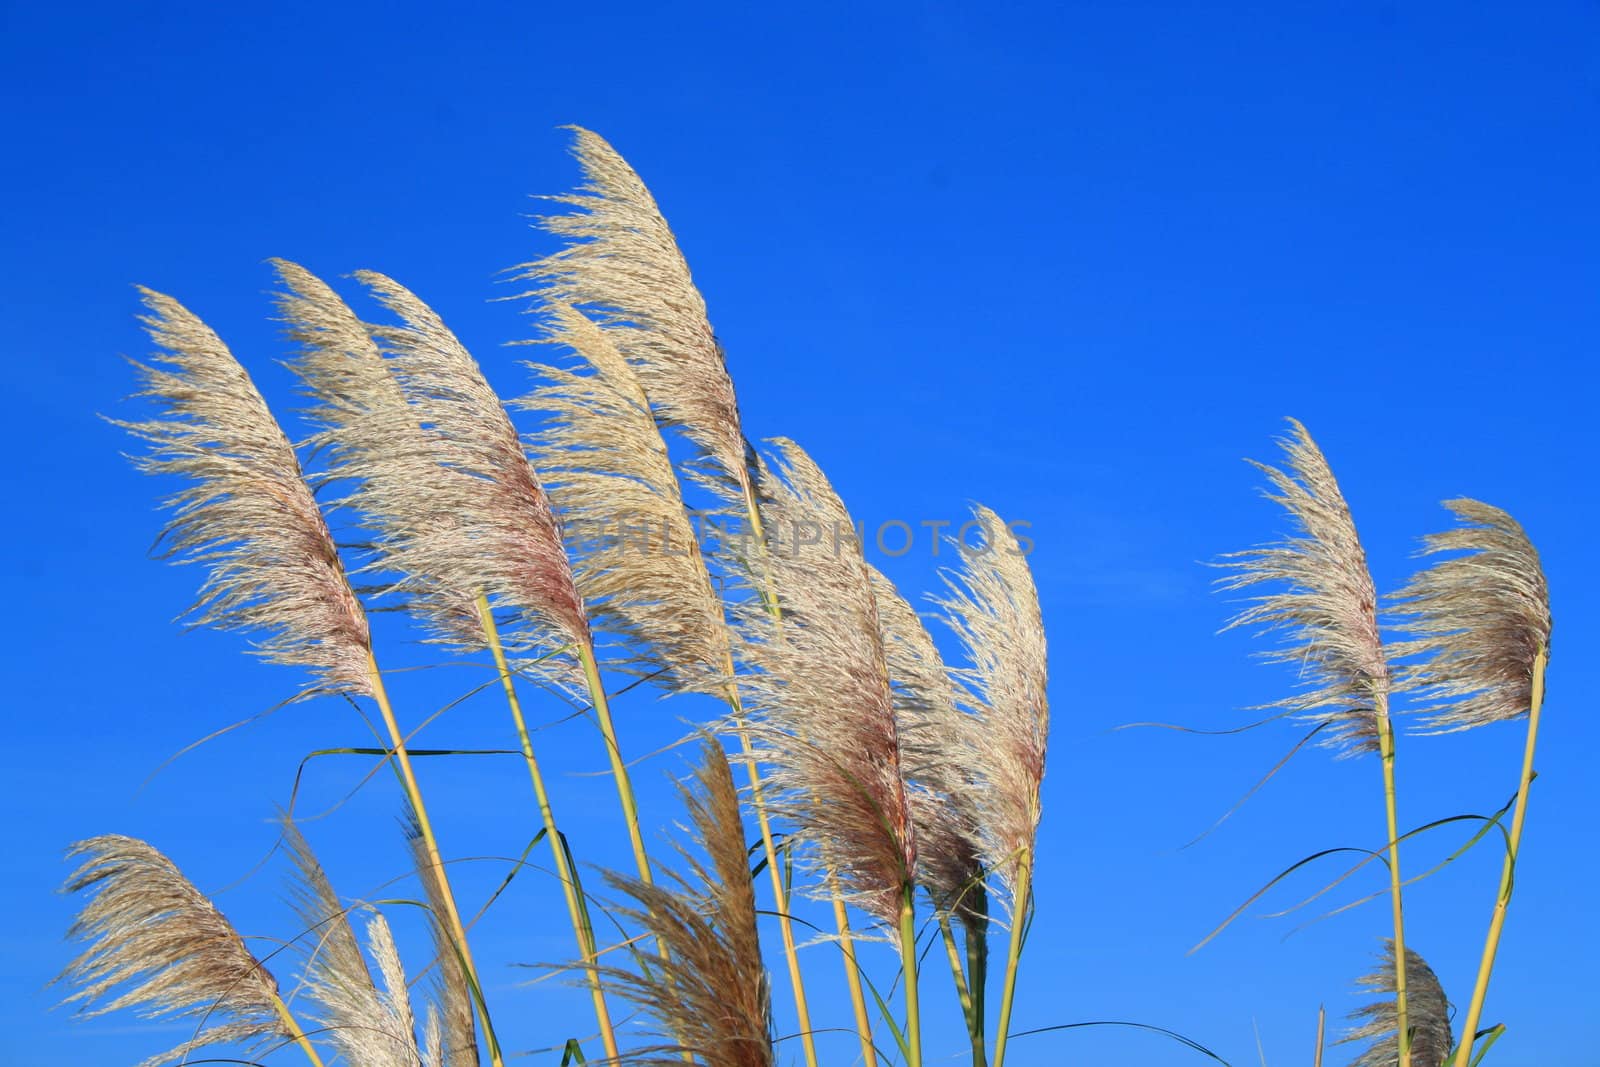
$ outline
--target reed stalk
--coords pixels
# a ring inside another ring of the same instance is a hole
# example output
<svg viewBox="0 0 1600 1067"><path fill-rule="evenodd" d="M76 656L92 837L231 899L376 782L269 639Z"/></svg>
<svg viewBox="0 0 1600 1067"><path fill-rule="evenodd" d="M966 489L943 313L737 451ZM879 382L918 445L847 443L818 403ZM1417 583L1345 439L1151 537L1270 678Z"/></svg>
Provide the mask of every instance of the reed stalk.
<svg viewBox="0 0 1600 1067"><path fill-rule="evenodd" d="M1509 831L1498 891L1474 987L1454 1061L1455 1067L1470 1067L1471 1055L1514 885L1514 875L1527 808L1529 789L1534 777L1534 758L1545 687L1545 672L1548 661L1548 649L1540 648L1533 661L1531 696L1524 754L1517 799Z"/></svg>
<svg viewBox="0 0 1600 1067"><path fill-rule="evenodd" d="M845 902L834 881L829 879L830 897L843 961L847 977L847 988L850 996L857 1033L860 1039L863 1064L867 1067L877 1067L876 1049L871 1036L871 1025L854 945L854 939Z"/></svg>
<svg viewBox="0 0 1600 1067"><path fill-rule="evenodd" d="M1403 881L1400 868L1395 776L1394 769L1395 752L1393 724L1388 714L1388 702L1386 694L1376 702L1379 721L1379 755L1383 773L1387 834L1387 850L1390 879L1395 965L1395 1008L1397 1020L1398 1067L1411 1067L1411 1039L1407 990L1407 958L1405 946L1402 895Z"/></svg>
<svg viewBox="0 0 1600 1067"><path fill-rule="evenodd" d="M367 656L372 695L380 711L407 797L414 814L425 858L437 875L441 899L446 913L442 918L444 926L459 953L461 965L474 993L474 1006L483 1030L492 1067L503 1067L503 1056L488 1013L481 982L472 957L465 930L449 879L414 771L404 737L396 719L374 656L369 648Z"/></svg>
<svg viewBox="0 0 1600 1067"><path fill-rule="evenodd" d="M1032 859L1030 850L1024 849L1017 858L1012 905L1013 910L1006 965L1002 988L997 1031L995 1041L994 1067L1002 1067L1006 1050L1019 966L1031 900Z"/></svg>
<svg viewBox="0 0 1600 1067"><path fill-rule="evenodd" d="M937 914L937 919L968 1032L972 1050L972 1067L986 1067L986 1040L982 1023L963 965L962 959L948 915L942 912Z"/></svg>
<svg viewBox="0 0 1600 1067"><path fill-rule="evenodd" d="M1325 1045L1325 1035L1326 1015L1325 1006L1319 1006L1313 1067L1322 1067Z"/></svg>
<svg viewBox="0 0 1600 1067"><path fill-rule="evenodd" d="M499 672L525 763L528 769L546 838L549 842L554 866L560 881L573 930L586 971L598 1028L608 1060L616 1061L619 1053L615 1032L598 970L598 954L591 924L587 920L565 843L557 824L545 782L536 756L501 640L487 598L479 594L478 609L483 621L484 636Z"/></svg>
<svg viewBox="0 0 1600 1067"><path fill-rule="evenodd" d="M904 888L899 920L899 941L905 987L906 1030L908 1067L921 1067L922 1062L917 957L917 936L914 905L915 887L909 881Z"/></svg>
<svg viewBox="0 0 1600 1067"><path fill-rule="evenodd" d="M295 1045L301 1049L314 1067L324 1067L323 1061L286 1004L280 995L274 994L271 999L273 1007L284 1027L286 1034Z"/></svg>

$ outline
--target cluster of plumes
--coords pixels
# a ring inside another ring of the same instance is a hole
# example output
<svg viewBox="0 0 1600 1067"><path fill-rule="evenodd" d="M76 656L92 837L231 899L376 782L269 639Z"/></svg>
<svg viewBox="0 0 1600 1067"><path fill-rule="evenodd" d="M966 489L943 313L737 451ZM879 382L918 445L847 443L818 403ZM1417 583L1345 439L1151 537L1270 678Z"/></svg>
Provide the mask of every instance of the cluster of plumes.
<svg viewBox="0 0 1600 1067"><path fill-rule="evenodd" d="M1456 499L1444 503L1460 522L1456 528L1425 537L1422 555L1456 553L1417 574L1393 599L1391 611L1401 619L1394 629L1413 636L1392 647L1394 657L1420 657L1402 673L1400 686L1434 701L1430 726L1442 733L1516 718L1529 713L1536 659L1549 651L1552 625L1548 587L1538 553L1520 525L1503 510L1471 499Z"/></svg>
<svg viewBox="0 0 1600 1067"><path fill-rule="evenodd" d="M207 1045L235 1043L258 1049L289 1037L277 1005L281 1004L277 984L224 915L162 854L142 840L108 834L79 842L69 850L69 857L83 860L64 886L68 893L93 892L69 931L69 937L87 942L87 949L71 962L61 978L79 988L66 999L96 1015L132 1007L148 1018L194 1019L196 1035L169 1051L146 1060L141 1067L174 1062Z"/></svg>
<svg viewBox="0 0 1600 1067"><path fill-rule="evenodd" d="M963 790L972 797L981 832L984 863L1012 890L1019 860L1032 855L1041 814L1040 791L1045 768L1049 726L1046 641L1038 595L1024 551L1003 518L979 505L973 515L985 533L982 546L961 546L963 566L959 574L945 576L949 594L938 600L964 649L970 665L954 673L967 684L956 693L978 721L967 729L958 760L969 765L970 784Z"/></svg>
<svg viewBox="0 0 1600 1067"><path fill-rule="evenodd" d="M575 152L587 181L578 193L549 198L577 210L541 219L543 229L569 240L567 246L549 257L520 266L518 277L536 284L535 292L553 304L573 306L591 315L614 340L617 348L635 368L659 418L680 430L710 459L713 470L705 483L731 497L748 496L751 476L733 385L701 296L671 230L647 187L626 161L600 135L575 127Z"/></svg>
<svg viewBox="0 0 1600 1067"><path fill-rule="evenodd" d="M174 299L141 289L150 314L143 320L158 347L155 366L137 365L144 385L140 394L160 407L159 418L116 423L153 446L137 463L145 472L177 474L192 483L168 502L176 511L162 536L167 555L204 565L208 575L191 614L197 623L262 633L255 650L270 661L305 667L313 674L315 691L369 694L369 627L362 607L349 585L332 536L302 472L295 453L246 371L212 330Z"/></svg>
<svg viewBox="0 0 1600 1067"><path fill-rule="evenodd" d="M605 330L568 304L551 303L547 341L567 347L583 361L585 373L553 366L535 366L542 384L517 405L547 416L531 450L567 534L576 582L596 631L615 638L620 654L611 666L653 676L676 690L721 691L730 643L721 600L712 586L668 451L638 376L615 345L616 330Z"/></svg>
<svg viewBox="0 0 1600 1067"><path fill-rule="evenodd" d="M848 512L819 468L797 445L780 439L777 470L763 470L761 493L764 524L771 541L765 560L767 589L775 596L782 614L772 613L762 598L750 598L735 606L744 672L738 677L746 708L759 720L775 805L797 822L799 837L816 845L818 863L829 875L817 891L836 887L869 914L894 924L917 867L917 846L901 763L899 733L871 579Z"/></svg>
<svg viewBox="0 0 1600 1067"><path fill-rule="evenodd" d="M972 927L985 921L986 897L979 797L983 784L976 774L980 722L960 707L956 686L921 617L883 574L870 569L899 735L902 763L917 848L916 878L941 912L958 915Z"/></svg>
<svg viewBox="0 0 1600 1067"><path fill-rule="evenodd" d="M300 989L308 1006L292 1031L277 981L215 905L166 857L142 840L119 836L98 837L76 844L68 855L84 858L65 886L67 892L92 892L69 933L89 945L61 977L79 988L66 1002L95 1006L92 1015L134 1007L150 1017L196 1019L195 1035L172 1050L146 1060L143 1067L183 1060L201 1047L238 1044L261 1052L303 1036L331 1049L346 1063L372 1067L477 1067L479 1062L469 995L458 958L434 924L441 976L429 1007L425 1041L419 1049L410 988L389 924L379 912L369 912L365 953L350 920L351 909L342 903L304 837L285 819L284 843L296 870L290 899L304 927L296 943L304 952ZM439 888L418 865L430 898L437 905Z"/></svg>
<svg viewBox="0 0 1600 1067"><path fill-rule="evenodd" d="M505 643L518 651L575 649L591 638L551 506L507 413L468 351L428 306L394 280L368 271L356 275L400 321L398 325L363 324L329 287L288 264L279 266L289 290L279 305L304 349L295 367L320 404L313 412L340 476L356 480L349 501L378 536L379 567L399 576L398 587L437 636L467 650L482 648L486 637L476 605L481 595L512 616L504 628ZM550 673L571 668L571 655L544 659Z"/></svg>
<svg viewBox="0 0 1600 1067"><path fill-rule="evenodd" d="M641 1067L671 1067L682 1063L685 1053L703 1067L770 1067L775 1061L771 1028L769 983L758 940L756 905L738 796L726 756L719 745L708 738L693 788L681 790L694 834L706 861L679 847L689 874L677 879L678 888L648 884L608 871L607 881L638 904L623 913L653 937L659 949L641 972L613 971L607 974L617 989L655 1022L655 1033L667 1043L624 1055L623 1062Z"/></svg>
<svg viewBox="0 0 1600 1067"><path fill-rule="evenodd" d="M332 1047L347 1063L373 1067L461 1067L477 1067L479 1062L470 1000L462 968L438 921L432 922L439 973L427 1006L424 1042L419 1050L410 987L387 921L375 910L367 917L367 953L377 966L381 986L375 981L349 919L351 909L341 902L319 862L292 822L283 821L284 844L297 869L291 898L305 929L301 939L306 951L302 982L313 1007L317 1037ZM417 869L430 902L437 910L441 888L424 855L416 855Z"/></svg>
<svg viewBox="0 0 1600 1067"><path fill-rule="evenodd" d="M1411 1032L1411 1063L1416 1067L1442 1067L1454 1047L1448 999L1439 980L1422 956L1408 948L1406 952L1406 972L1408 1025ZM1370 993L1387 994L1385 998L1356 1009L1350 1016L1358 1024L1340 1042L1369 1042L1368 1047L1351 1063L1351 1067L1395 1067L1399 1059L1397 1022L1398 1014L1395 998L1397 971L1393 940L1386 939L1380 965L1358 983Z"/></svg>
<svg viewBox="0 0 1600 1067"><path fill-rule="evenodd" d="M1298 665L1309 688L1270 706L1297 710L1322 727L1321 743L1352 753L1377 750L1392 680L1377 618L1377 595L1351 514L1327 461L1302 424L1290 419L1292 435L1281 441L1288 463L1282 469L1256 463L1272 483L1268 498L1283 506L1300 530L1283 542L1229 555L1223 565L1237 572L1218 583L1226 591L1266 584L1282 588L1259 598L1228 624L1228 628L1248 626L1287 631L1285 647L1267 654L1269 659Z"/></svg>

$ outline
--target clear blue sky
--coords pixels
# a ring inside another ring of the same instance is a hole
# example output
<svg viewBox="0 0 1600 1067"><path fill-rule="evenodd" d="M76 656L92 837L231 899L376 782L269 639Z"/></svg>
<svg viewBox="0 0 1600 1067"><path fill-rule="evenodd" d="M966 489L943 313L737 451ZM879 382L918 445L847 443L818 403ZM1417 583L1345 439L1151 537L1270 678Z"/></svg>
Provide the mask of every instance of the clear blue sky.
<svg viewBox="0 0 1600 1067"><path fill-rule="evenodd" d="M172 627L200 576L146 560L158 489L120 459L121 435L100 421L133 386L120 354L143 354L131 282L173 292L224 334L286 416L296 407L268 311L269 255L292 258L329 277L360 267L389 272L435 304L509 394L527 385L506 343L529 329L494 284L495 271L552 247L519 216L577 180L558 124L581 123L606 135L644 174L676 228L728 348L750 433L794 436L813 452L864 521L957 519L971 498L1030 523L1051 644L1054 732L1036 924L1017 1024L1127 1018L1175 1028L1244 1063L1306 1063L1319 1002L1341 1016L1387 918L1372 904L1284 940L1295 920L1248 919L1193 957L1184 951L1268 876L1312 849L1382 841L1377 765L1306 754L1207 840L1181 851L1294 742L1287 726L1227 738L1110 729L1150 718L1221 729L1287 691L1286 673L1249 661L1258 641L1215 632L1228 613L1200 562L1283 532L1241 456L1271 458L1283 415L1303 418L1334 462L1384 588L1408 575L1413 538L1444 523L1438 499L1468 493L1512 510L1543 549L1558 617L1548 720L1518 893L1487 1018L1510 1023L1496 1067L1595 1065L1596 805L1595 354L1600 335L1600 9L1594 4L1007 4L938 6L441 5L279 3L263 5L4 5L1 18L10 517L5 526L7 728L0 769L8 813L0 907L10 918L0 970L0 1061L117 1067L178 1038L120 1018L76 1025L41 987L65 962L62 846L99 831L143 835L171 854L252 933L286 932L278 866L253 875L301 754L366 738L341 703L303 704L211 744L139 787L166 756L212 729L267 708L299 684L292 673L250 662L237 638ZM487 920L481 952L513 1047L558 1042L581 1023L584 1003L505 965L561 958L568 949L552 885L524 878ZM1496 808L1514 789L1521 730L1515 726L1403 744L1403 822ZM1410 934L1460 1002L1467 998L1498 860L1484 850L1412 892ZM513 853L533 830L518 766L425 766L447 847L460 855ZM373 894L404 865L391 782L381 779L310 832L346 893ZM1193 1054L1133 1032L1085 1031L1018 1041L1016 1064L1198 1064ZM597 862L626 863L604 779L570 776L558 796ZM705 710L635 692L619 712L631 751L646 753ZM500 708L473 702L424 735L442 744L504 744ZM599 742L571 724L542 737L548 759L573 772L601 769ZM400 684L410 720L482 675L459 667ZM334 803L363 768L320 760L306 777L306 812ZM961 1053L952 996L936 970L925 983L940 1053ZM671 823L669 754L638 771L654 825ZM932 586L926 541L884 567L913 595ZM834 961L811 949L824 1020L844 1025ZM1341 902L1382 884L1375 869L1328 899ZM486 863L464 879L485 891L499 875ZM1457 838L1411 850L1417 867Z"/></svg>

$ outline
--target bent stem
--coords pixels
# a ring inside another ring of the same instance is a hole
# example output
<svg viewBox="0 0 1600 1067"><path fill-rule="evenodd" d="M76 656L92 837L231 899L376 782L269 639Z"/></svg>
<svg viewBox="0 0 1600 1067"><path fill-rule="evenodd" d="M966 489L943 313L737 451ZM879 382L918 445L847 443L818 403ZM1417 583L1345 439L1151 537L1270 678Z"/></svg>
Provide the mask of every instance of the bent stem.
<svg viewBox="0 0 1600 1067"><path fill-rule="evenodd" d="M1535 658L1532 670L1532 688L1524 755L1515 810L1512 818L1497 896L1471 1000L1454 1062L1456 1067L1468 1067L1490 980L1514 884L1514 873L1527 807L1529 788L1534 776L1534 757L1543 699L1548 650L1541 648Z"/></svg>
<svg viewBox="0 0 1600 1067"><path fill-rule="evenodd" d="M475 992L474 1005L480 1020L493 1067L503 1067L503 1057L488 1014L476 968L473 962L465 931L448 877L411 763L411 759L383 683L374 655L369 647L367 654L367 664L373 694L390 737L390 742L407 796L416 818L419 833L428 862L436 872L446 913L442 918L447 932L457 948L465 975Z"/></svg>
<svg viewBox="0 0 1600 1067"><path fill-rule="evenodd" d="M564 840L558 828L542 773L535 755L514 683L487 597L479 593L477 605L485 637L500 675L525 762L528 768L539 812L559 879L582 960L586 968L594 1011L608 1062L618 1062L619 1053L615 1032L598 972L596 947L592 928L586 917Z"/></svg>
<svg viewBox="0 0 1600 1067"><path fill-rule="evenodd" d="M948 914L941 911L937 917L959 999L967 1026L972 1052L973 1067L985 1067L986 1057L985 1034L962 962Z"/></svg>
<svg viewBox="0 0 1600 1067"><path fill-rule="evenodd" d="M324 1067L323 1061L281 997L275 992L272 997L272 1003L286 1029L286 1034L306 1055L314 1067Z"/></svg>
<svg viewBox="0 0 1600 1067"><path fill-rule="evenodd" d="M917 964L917 937L914 914L914 885L908 881L903 889L899 920L899 937L905 986L906 1030L908 1067L921 1067L920 1015Z"/></svg>
<svg viewBox="0 0 1600 1067"><path fill-rule="evenodd" d="M1017 859L1018 867L1012 904L1012 919L1005 975L1001 998L998 1027L995 1043L994 1067L1003 1067L1020 959L1031 900L1031 851L1024 847Z"/></svg>
<svg viewBox="0 0 1600 1067"><path fill-rule="evenodd" d="M1402 878L1399 857L1399 842L1394 765L1395 753L1393 725L1388 713L1387 696L1380 696L1377 705L1379 720L1379 753L1383 771L1388 843L1388 861L1392 907L1395 972L1395 997L1398 1067L1411 1067L1411 1041L1407 989L1407 953L1405 948L1402 897Z"/></svg>

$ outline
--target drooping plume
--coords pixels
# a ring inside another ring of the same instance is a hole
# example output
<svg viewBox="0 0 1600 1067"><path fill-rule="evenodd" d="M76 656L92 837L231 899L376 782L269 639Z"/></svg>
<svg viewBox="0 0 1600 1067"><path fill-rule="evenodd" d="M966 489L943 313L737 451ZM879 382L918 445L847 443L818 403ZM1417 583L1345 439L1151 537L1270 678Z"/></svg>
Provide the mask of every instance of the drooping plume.
<svg viewBox="0 0 1600 1067"><path fill-rule="evenodd" d="M1298 533L1278 543L1230 555L1222 565L1236 572L1218 583L1223 590L1247 589L1262 584L1281 587L1277 591L1256 598L1253 605L1230 621L1227 628L1247 626L1286 631L1285 647L1266 654L1272 660L1296 664L1308 689L1270 705L1303 712L1306 718L1324 726L1321 743L1351 752L1375 751L1391 681L1376 614L1377 596L1351 513L1328 463L1302 424L1291 419L1292 436L1280 442L1288 459L1285 469L1254 463L1268 478L1273 489L1265 495L1288 511Z"/></svg>
<svg viewBox="0 0 1600 1067"><path fill-rule="evenodd" d="M621 661L612 665L652 675L667 667L664 682L676 689L721 690L730 642L721 601L712 587L669 454L637 376L608 333L567 304L551 303L548 340L571 348L587 365L587 374L551 366L535 366L542 384L518 404L547 416L532 452L567 534L575 578L595 629L617 639Z"/></svg>
<svg viewBox="0 0 1600 1067"><path fill-rule="evenodd" d="M307 842L289 820L283 820L284 843L297 869L291 899L305 927L301 942L307 949L303 972L304 994L314 1005L318 1033L347 1063L373 1067L417 1067L418 1053L408 992L388 926L375 912L368 925L368 945L384 979L384 989L378 988L349 919L349 915Z"/></svg>
<svg viewBox="0 0 1600 1067"><path fill-rule="evenodd" d="M305 346L296 368L320 402L315 412L340 474L358 480L351 501L377 535L381 569L399 574L399 588L440 638L466 649L479 650L486 640L476 605L480 593L514 616L501 630L508 646L521 650L567 648L588 641L588 628L549 502L524 452L519 435L470 354L430 308L394 281L369 271L356 274L402 322L397 326L368 326L328 288L293 265L279 265L291 293L280 302L293 333ZM544 662L554 670L570 669L572 657L557 655Z"/></svg>
<svg viewBox="0 0 1600 1067"><path fill-rule="evenodd" d="M820 863L857 905L886 923L897 923L904 892L917 868L917 848L901 763L900 741L871 578L848 512L819 468L795 443L778 439L779 466L762 478L762 511L772 544L766 555L766 579L781 608L781 618L754 597L738 605L745 705L762 723L777 806L789 809L803 838L815 843Z"/></svg>
<svg viewBox="0 0 1600 1067"><path fill-rule="evenodd" d="M175 514L161 535L167 556L202 564L208 573L191 616L197 623L261 634L254 651L271 661L310 669L318 691L369 695L367 619L345 576L334 542L291 446L247 373L209 326L168 296L141 289L149 314L142 321L161 350L154 366L136 364L144 383L139 395L158 404L162 414L151 420L115 423L153 446L137 463L144 472L181 475L193 484L169 499Z"/></svg>
<svg viewBox="0 0 1600 1067"><path fill-rule="evenodd" d="M985 533L980 547L961 546L963 565L958 574L944 576L950 594L938 601L962 644L970 665L957 673L967 686L960 694L978 720L965 734L969 741L977 818L983 834L986 865L1012 888L1019 856L1033 853L1041 811L1040 791L1045 769L1049 728L1047 652L1041 609L1026 555L1005 521L991 510L976 505L973 514Z"/></svg>
<svg viewBox="0 0 1600 1067"><path fill-rule="evenodd" d="M957 689L922 619L885 575L870 568L892 693L918 857L917 883L928 890L938 909L976 921L985 892L980 797L986 783L978 777L978 720L959 706Z"/></svg>
<svg viewBox="0 0 1600 1067"><path fill-rule="evenodd" d="M452 543L466 536L456 515L437 507L436 486L461 476L443 469L436 434L425 425L423 413L408 401L370 327L323 281L296 264L276 259L273 263L288 291L278 294L278 309L300 351L291 365L316 403L307 413L319 431L314 441L332 477L353 485L344 503L353 508L377 542L372 567L398 575L398 591L433 630L458 644L474 649L483 641L475 592L416 568L417 555L426 560L434 546Z"/></svg>
<svg viewBox="0 0 1600 1067"><path fill-rule="evenodd" d="M734 497L748 492L751 474L733 386L701 296L671 230L647 187L626 161L598 134L576 127L574 149L587 181L578 193L550 198L575 209L572 213L542 218L541 226L571 242L558 253L520 267L519 278L532 281L549 301L571 305L596 318L634 368L656 411L665 423L678 428L710 459L723 487Z"/></svg>
<svg viewBox="0 0 1600 1067"><path fill-rule="evenodd" d="M660 949L644 973L615 971L608 974L622 994L653 1020L663 1045L624 1055L622 1062L640 1067L674 1067L686 1052L706 1067L770 1067L774 1062L768 977L763 965L757 929L757 912L738 795L726 757L717 742L707 738L693 787L681 790L695 837L706 861L679 847L689 874L673 889L606 872L607 882L637 902L637 908L624 909L625 916L652 935Z"/></svg>
<svg viewBox="0 0 1600 1067"><path fill-rule="evenodd" d="M194 1021L198 1033L170 1051L147 1059L141 1067L175 1062L208 1045L240 1043L257 1050L292 1037L280 1014L278 986L227 919L163 854L141 840L108 834L74 844L67 856L83 860L65 885L66 893L92 892L67 935L87 943L87 949L71 963L61 977L79 988L66 999L95 1015L132 1007L148 1018Z"/></svg>
<svg viewBox="0 0 1600 1067"><path fill-rule="evenodd" d="M1439 980L1422 956L1413 950L1406 949L1406 976L1408 1007L1408 1027L1411 1032L1411 1063L1416 1067L1443 1067L1454 1046L1450 1018L1450 1004ZM1386 939L1381 965L1358 982L1366 991L1388 995L1383 999L1356 1009L1349 1017L1358 1024L1340 1042L1369 1042L1368 1047L1352 1062L1351 1067L1394 1067L1398 1063L1397 1012L1394 998L1397 972L1393 941Z"/></svg>
<svg viewBox="0 0 1600 1067"><path fill-rule="evenodd" d="M1552 627L1548 587L1538 553L1522 528L1507 512L1471 499L1456 499L1444 503L1461 523L1456 528L1424 538L1423 556L1457 552L1417 574L1395 595L1393 613L1403 620L1395 628L1413 637L1393 647L1394 657L1419 656L1421 661L1404 672L1401 685L1435 701L1429 726L1442 733L1525 716L1529 712L1536 657L1549 651Z"/></svg>

